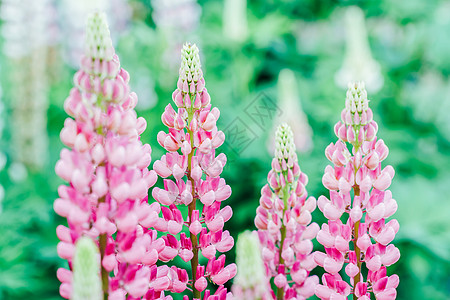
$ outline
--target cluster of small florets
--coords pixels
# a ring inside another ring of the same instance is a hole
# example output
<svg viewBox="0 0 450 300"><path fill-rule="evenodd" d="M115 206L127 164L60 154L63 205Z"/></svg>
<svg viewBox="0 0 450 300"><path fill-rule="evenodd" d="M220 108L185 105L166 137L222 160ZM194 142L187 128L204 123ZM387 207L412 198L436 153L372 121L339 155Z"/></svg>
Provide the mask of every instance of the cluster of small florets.
<svg viewBox="0 0 450 300"><path fill-rule="evenodd" d="M224 223L232 217L232 210L230 206L221 207L221 203L231 195L231 189L220 176L226 163L226 157L223 153L216 156L215 151L224 141L224 133L217 129L216 123L220 113L217 108L211 108L210 98L205 86L205 82L201 68L198 48L194 45L187 44L182 48L180 75L173 99L177 107L176 112L169 103L162 115L162 121L169 128L168 133L161 131L158 135L158 142L169 152L154 164L154 169L163 179L172 176L174 180L164 179L164 188L154 188L152 192L154 199L160 203L164 220L157 229L168 233L164 238L172 249L164 260L170 260L178 255L186 262L191 261L192 274L189 284L194 293L194 298L198 298L207 287L207 279L220 286L218 296L222 299L228 294L222 286L237 273L235 264L225 265L225 254L216 257L217 252L225 253L233 247L234 241L227 230L224 230ZM206 267L199 264L199 254L209 260ZM188 206L187 215L183 216L178 207ZM179 241L174 235L180 233Z"/></svg>
<svg viewBox="0 0 450 300"><path fill-rule="evenodd" d="M319 228L316 223L309 224L311 220L311 213L316 209L316 199L308 196L305 186L308 180L306 175L302 173L298 164L292 132L288 124L281 124L277 130L276 135L276 145L275 156L272 161L272 169L268 175L268 183L262 189L261 194L260 205L257 209L255 221L262 248L262 254L268 279L272 279L277 288L276 293L272 291L272 297L291 299L297 297L301 299L314 295L314 288L318 281L317 276L308 276L310 271L316 266L311 253L313 246L311 240L315 237Z"/></svg>
<svg viewBox="0 0 450 300"><path fill-rule="evenodd" d="M112 45L112 41L110 37L110 32L105 18L98 18L94 19L90 19L87 25L86 36L86 56L95 59L102 59L108 61L112 60L114 53L114 49Z"/></svg>
<svg viewBox="0 0 450 300"><path fill-rule="evenodd" d="M226 154L216 155L216 149L224 143L225 135L216 125L221 112L211 106L201 67L198 47L190 44L183 45L177 88L172 95L176 110L169 103L161 117L169 132L158 132L157 141L168 152L154 163L154 171L149 171L151 147L139 141L147 122L135 114L137 96L130 91L128 73L122 69L113 48L104 14L95 14L87 21L86 54L74 79L75 85L65 103L65 110L73 118L67 118L60 138L68 148L61 151L61 158L56 165L56 173L70 184L60 186L58 199L54 203L55 212L67 219L68 227L59 225L56 232L60 240L57 249L59 256L68 260L70 269L59 269L57 275L61 282L60 293L66 299L98 299L102 297L112 299L172 299L164 292L181 293L190 289L195 299L216 300L231 299L232 294L223 286L238 273L235 264L225 265L225 254L234 246L234 240L224 226L233 214L231 207L222 205L231 195L231 189L220 176L227 161ZM300 170L292 130L287 124L281 124L275 132L275 153L255 216L256 232L242 234L239 240L237 262L241 268L233 287L236 299L305 299L315 294L322 299L344 299L351 294L363 300L369 300L372 294L378 299L395 299L399 279L397 275L386 276L386 268L400 258L400 251L391 243L400 227L395 219L385 221L396 212L397 204L388 188L394 175L391 165L382 169L381 162L388 156L388 147L376 135L378 127L374 119L363 83L350 83L341 120L336 124L335 131L339 141L326 147L325 156L334 164L326 167L322 182L330 192L330 197L320 196L317 205L328 220L320 229L310 215L316 209L316 198L307 196L308 177ZM169 262L178 256L191 264L191 275L184 267L157 265L158 261ZM164 179L164 187L151 190L156 203L148 204L148 189L155 184L158 175ZM320 285L317 276L309 276L317 264L326 270ZM313 253L312 239L316 238L326 251ZM350 282L344 281L339 273L344 266ZM209 282L219 287L213 295L208 288ZM276 286L276 292L269 289L271 282ZM208 262L203 266L201 255ZM346 142L354 148L349 152Z"/></svg>
<svg viewBox="0 0 450 300"><path fill-rule="evenodd" d="M205 86L205 82L201 68L201 66L198 48L194 45L187 44L183 46L181 60L182 60L179 72L179 78L177 84L177 88L173 94L173 100L178 108L195 109L197 110L207 106L210 102L210 97ZM181 118L177 121L181 123ZM177 127L181 127L179 123ZM195 127L190 129L196 129Z"/></svg>
<svg viewBox="0 0 450 300"><path fill-rule="evenodd" d="M341 114L342 122L340 121L334 126L335 133L342 141L360 145L365 141L372 141L376 135L378 128L377 123L373 121L373 115L372 111L368 106L369 101L367 98L367 93L362 82L358 82L354 83L350 83L345 102L345 107Z"/></svg>
<svg viewBox="0 0 450 300"><path fill-rule="evenodd" d="M316 295L322 299L330 299L334 297L346 297L352 293L359 299L369 299L372 292L377 299L395 299L399 279L397 275L386 276L386 267L396 262L400 256L399 250L391 243L400 226L396 219L385 221L397 211L397 204L388 188L394 175L394 170L390 165L382 169L381 162L388 156L388 148L381 139L377 140L376 133L377 125L372 119L372 113L368 105L367 95L362 83L349 84L345 108L342 113L344 124L340 122L336 124L338 141L329 145L325 151L327 158L335 165L326 167L322 181L325 187L330 190L330 197L320 196L318 202L318 207L329 221L323 225L317 236L317 240L325 247L325 252L316 252L314 257L317 264L323 267L327 273L322 277L322 284L316 287ZM339 274L345 263L345 272L350 278L350 283L345 282ZM346 141L353 147L352 154L347 148ZM363 262L368 270L367 275L363 274ZM345 223L340 219L343 215L347 215Z"/></svg>
<svg viewBox="0 0 450 300"><path fill-rule="evenodd" d="M280 164L285 164L291 168L297 160L297 156L295 152L295 147L293 133L289 126L285 123L279 126L276 132L275 147L275 156L278 160Z"/></svg>
<svg viewBox="0 0 450 300"><path fill-rule="evenodd" d="M359 124L363 125L367 124L367 118L361 118L362 115L368 111L369 107L369 101L367 97L367 93L365 89L365 86L363 82L359 82L355 83L349 83L348 88L346 95L345 106L346 112L349 112L354 115L358 113L360 121L353 119L353 123L347 123L347 125L352 125L350 124L359 125Z"/></svg>
<svg viewBox="0 0 450 300"><path fill-rule="evenodd" d="M151 147L147 144L143 145L139 137L146 127L146 121L142 118L137 118L134 108L137 102L136 94L130 93L128 72L120 68L118 57L114 54L104 14L94 14L89 18L87 27L88 45L81 69L74 77L75 85L65 103L65 111L74 118L67 118L61 133L61 139L68 148L61 151L61 158L56 165L56 173L71 185L61 185L58 190L60 198L55 201L54 208L57 213L67 219L68 227L61 225L57 227L57 235L61 241L57 248L59 256L68 260L70 269L74 258L75 245L81 237L90 237L99 249L102 283L102 293L116 299L127 295L134 298L153 299L160 296L169 283L169 274L155 265L161 253L165 248L163 239L156 236L156 231L148 229L155 220L151 217L160 212L158 205L148 205L147 191L157 180L156 172L147 170L151 160ZM72 275L72 270L60 268L57 274L61 282L60 293L65 298L75 298L73 286L77 277ZM114 276L109 276L114 269Z"/></svg>

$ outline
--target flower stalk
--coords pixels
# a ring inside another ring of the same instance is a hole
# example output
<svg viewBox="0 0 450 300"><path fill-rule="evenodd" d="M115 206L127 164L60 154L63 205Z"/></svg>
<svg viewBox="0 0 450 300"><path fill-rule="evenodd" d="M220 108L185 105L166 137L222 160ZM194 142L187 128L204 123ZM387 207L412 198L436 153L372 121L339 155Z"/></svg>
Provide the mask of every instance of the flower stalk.
<svg viewBox="0 0 450 300"><path fill-rule="evenodd" d="M156 187L152 190L153 197L161 206L163 221L156 226L156 230L167 233L164 237L166 247L159 259L169 261L178 256L183 260L191 263L191 278L185 278L183 285L175 286L169 291L179 293L190 287L194 299L206 299L212 294L207 288L209 281L219 286L214 295L224 300L229 294L223 285L236 275L236 264L225 265L225 254L216 257L217 252L225 253L233 247L234 241L227 230L223 230L224 223L232 217L232 209L228 206L221 208L221 203L231 196L231 189L220 176L226 163L226 157L223 153L216 156L215 151L224 141L224 133L217 129L216 123L220 113L217 108L212 108L201 68L198 46L185 44L181 52L181 65L177 87L172 96L177 111L169 104L162 115L162 122L169 128L168 133L161 131L158 135L158 143L168 151L161 159L155 162L153 167L157 174L164 179L164 189ZM199 263L201 255L209 261L205 267ZM181 206L187 206L187 216L183 216L180 210ZM172 267L180 272L188 271Z"/></svg>
<svg viewBox="0 0 450 300"><path fill-rule="evenodd" d="M69 269L59 268L57 275L61 282L60 295L67 299L73 297L72 265L75 245L79 240L87 238L91 240L99 252L102 299L121 299L125 297L136 299L157 299L164 296L164 291L169 285L173 276L165 268L155 266L165 241L157 236L157 231L149 229L158 221L159 205L148 205L148 190L157 180L156 172L147 170L151 160L151 147L147 144L142 144L140 136L146 127L146 121L142 118L138 118L134 109L137 102L137 95L130 91L128 73L120 67L119 57L114 53L105 14L95 13L88 18L86 34L86 51L81 63L81 69L74 76L75 85L65 103L65 110L71 117L67 118L60 135L62 141L68 148L61 150L61 159L56 163L55 172L70 185L60 185L58 190L60 198L54 201L54 211L61 216L67 218L68 227L61 225L57 227L57 234L60 240L57 250L60 257L68 260Z"/></svg>
<svg viewBox="0 0 450 300"><path fill-rule="evenodd" d="M314 288L318 281L317 276L309 276L310 271L316 266L311 253L313 246L312 241L319 229L317 223L311 223L311 212L316 208L316 199L308 196L305 186L308 180L306 175L301 172L297 159L292 131L288 125L284 123L278 127L275 140L275 156L272 161L272 169L268 175L268 184L263 187L261 192L260 205L257 209L255 224L258 229L258 234L262 247L262 254L268 279L272 279L277 288L276 292L272 292L273 299L307 298L314 294Z"/></svg>
<svg viewBox="0 0 450 300"><path fill-rule="evenodd" d="M341 114L342 120L335 125L335 134L339 139L335 144L331 143L325 150L326 157L332 162L334 166L327 166L322 181L324 185L330 192L330 200L324 196L319 197L318 206L328 220L322 227L317 236L317 240L325 247L325 252L315 252L314 257L316 263L324 268L326 272L322 278L322 283L315 288L315 295L322 299L341 298L352 295L354 299L369 300L372 294L378 299L395 299L399 279L397 275L386 276L386 267L395 263L400 257L400 251L391 243L399 228L398 220L385 221L397 211L397 204L388 188L394 175L394 170L390 165L382 169L381 162L388 156L388 149L384 142L376 136L378 126L373 117L363 82L349 83L344 110ZM350 278L350 283L344 281L339 274L345 263L345 272ZM363 274L363 264L368 270L367 274ZM344 224L341 219L344 215L348 216ZM348 150L346 142L350 144L352 151Z"/></svg>

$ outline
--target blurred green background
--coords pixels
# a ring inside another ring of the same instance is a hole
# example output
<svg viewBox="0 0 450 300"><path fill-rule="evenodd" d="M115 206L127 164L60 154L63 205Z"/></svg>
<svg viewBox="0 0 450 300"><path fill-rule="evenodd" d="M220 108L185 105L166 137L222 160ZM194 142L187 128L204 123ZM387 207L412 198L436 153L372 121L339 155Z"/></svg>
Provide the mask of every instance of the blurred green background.
<svg viewBox="0 0 450 300"><path fill-rule="evenodd" d="M148 126L141 139L151 144L153 162L164 153L156 141L156 134L165 128L159 119L176 86L180 47L186 40L199 45L207 87L213 103L222 112L217 126L227 134L227 143L221 148L229 157L223 176L234 191L227 203L233 207L234 216L225 226L235 236L246 228L255 229L253 222L261 188L265 183L271 160L270 144L274 126L281 120L288 120L295 131L301 169L309 176L308 192L315 197L328 193L320 181L327 162L324 153L325 146L336 141L332 127L339 120L345 97L345 80L365 80L375 119L379 125L378 137L384 139L391 152L385 162L394 166L396 173L391 189L399 207L395 216L402 226L394 242L401 252L401 260L387 270L400 276L398 299L450 299L450 79L450 2L437 0L323 1L304 0L300 1L278 0L259 1L179 0L118 0L104 1L2 0L1 5L1 109L2 131L0 163L1 202L0 225L0 299L59 299L56 269L67 264L56 256L56 226L64 221L53 212L52 204L57 195L57 186L63 183L53 171L62 146L59 133L67 116L63 109L63 102L69 93L83 43L84 17L96 6L107 12L114 43L122 65L131 75L131 86L139 96L138 115L146 118ZM326 220L317 209L312 216L320 225ZM226 259L234 262L234 249ZM322 271L318 267L313 273L320 275Z"/></svg>

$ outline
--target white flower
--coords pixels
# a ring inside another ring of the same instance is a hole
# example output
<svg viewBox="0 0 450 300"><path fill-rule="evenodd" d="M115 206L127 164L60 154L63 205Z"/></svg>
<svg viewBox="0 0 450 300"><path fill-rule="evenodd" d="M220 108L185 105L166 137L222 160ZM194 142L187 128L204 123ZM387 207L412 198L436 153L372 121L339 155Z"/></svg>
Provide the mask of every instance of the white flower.
<svg viewBox="0 0 450 300"><path fill-rule="evenodd" d="M358 7L354 6L348 8L345 15L346 31L346 52L344 61L342 66L335 76L335 80L338 85L343 88L347 88L347 83L353 81L364 81L368 90L371 92L377 92L383 85L384 81L379 63L373 59L368 41L367 33L363 11Z"/></svg>
<svg viewBox="0 0 450 300"><path fill-rule="evenodd" d="M100 274L100 255L97 246L90 238L82 237L77 241L75 253L73 261L73 273L72 300L101 300L103 295Z"/></svg>
<svg viewBox="0 0 450 300"><path fill-rule="evenodd" d="M223 19L223 31L225 36L232 40L238 41L242 41L246 39L248 33L247 18L247 0L224 0Z"/></svg>

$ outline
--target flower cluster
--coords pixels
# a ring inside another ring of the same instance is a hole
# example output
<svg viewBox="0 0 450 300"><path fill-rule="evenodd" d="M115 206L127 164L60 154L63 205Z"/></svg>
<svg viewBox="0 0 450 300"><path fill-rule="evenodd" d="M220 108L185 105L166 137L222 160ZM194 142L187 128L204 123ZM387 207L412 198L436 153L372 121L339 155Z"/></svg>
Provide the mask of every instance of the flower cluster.
<svg viewBox="0 0 450 300"><path fill-rule="evenodd" d="M157 139L160 145L168 151L161 159L155 162L153 168L164 180L164 188L155 187L152 192L153 197L160 204L163 218L154 226L159 232L169 232L163 237L167 247L161 254L166 262L178 256L186 262L191 261L192 275L190 285L195 299L201 299L201 292L207 289L207 279L220 286L215 299L225 299L228 292L221 286L236 275L236 264L225 265L225 255L223 254L216 258L216 252L225 253L233 247L234 241L227 230L223 231L224 223L232 217L231 206L221 207L222 202L231 196L231 189L220 176L226 161L225 154L216 155L214 150L224 143L224 133L216 128L216 122L220 114L218 108L211 108L210 99L201 68L198 49L195 45L185 44L182 50L178 84L173 96L177 111L169 103L162 115L162 122L169 128L168 133L162 131L158 133ZM198 263L200 254L208 260L207 266L203 266ZM187 215L183 216L180 210L184 206L188 206ZM185 281L183 286L179 285L178 293L187 288ZM209 291L205 291L204 299L208 299ZM173 180L166 177L173 176Z"/></svg>
<svg viewBox="0 0 450 300"><path fill-rule="evenodd" d="M65 110L73 118L67 118L60 135L62 142L70 149L63 149L55 168L58 175L70 184L58 187L59 197L54 203L56 213L68 219L68 227L61 225L57 227L57 235L61 241L57 248L58 255L69 262L69 270L61 268L57 274L61 282L60 293L65 298L71 298L73 294L72 283L72 271L76 241L84 236L91 238L98 246L100 255L102 288L105 299L109 294L109 299L156 299L171 282L169 278L171 274L168 270L158 268L155 264L165 247L165 240L158 238L155 230L148 230L154 223L153 216L162 211L158 203L149 206L147 198L148 190L157 181L156 173L147 169L151 161L151 147L147 144L143 145L139 137L146 127L146 121L142 118L138 118L134 109L137 102L137 95L129 90L129 75L125 70L120 68L119 60L113 49L109 31L104 14L95 13L87 21L86 50L80 69L74 76L75 85L65 103ZM109 276L114 270L114 277Z"/></svg>
<svg viewBox="0 0 450 300"><path fill-rule="evenodd" d="M318 281L317 276L309 276L310 271L316 266L311 252L313 248L312 239L316 236L319 226L315 223L309 224L312 218L311 213L316 207L316 198L308 197L305 187L308 180L306 175L301 172L297 159L292 131L287 124L281 124L276 133L275 157L272 161L272 169L268 175L268 183L262 188L260 202L255 220L255 224L258 229L258 233L262 247L262 254L268 278L274 277L274 282L278 289L276 295L277 299L305 299L314 294L314 289ZM292 287L289 283L288 274L293 282Z"/></svg>
<svg viewBox="0 0 450 300"><path fill-rule="evenodd" d="M257 233L246 231L239 235L236 245L236 262L238 269L237 275L234 279L232 289L234 299L239 300L253 299L256 300L267 300L272 298L268 288L270 285L269 281L265 274L264 265L261 252L261 247Z"/></svg>
<svg viewBox="0 0 450 300"><path fill-rule="evenodd" d="M373 114L368 105L369 101L363 83L351 83L347 92L345 108L342 112L342 120L335 125L335 133L339 139L335 144L331 143L326 149L326 156L335 165L326 167L323 182L324 186L330 190L330 200L324 196L319 197L318 206L328 220L328 224L323 224L316 238L325 248L325 253L316 252L314 257L317 264L323 267L327 273L322 277L322 285L318 285L315 294L322 299L345 299L348 295L353 294L353 299L369 299L372 292L377 299L395 299L399 279L397 275L386 276L386 267L396 262L400 256L399 250L390 243L399 229L399 223L394 218L387 222L385 221L397 211L397 204L388 188L394 175L392 166L381 167L381 162L388 156L388 149L382 140L376 137L378 126L372 118ZM345 263L345 272L350 278L350 284L344 281L339 274ZM365 277L361 271L363 262L369 273ZM349 216L345 224L340 220L343 215ZM352 153L347 148L346 141L353 146Z"/></svg>

